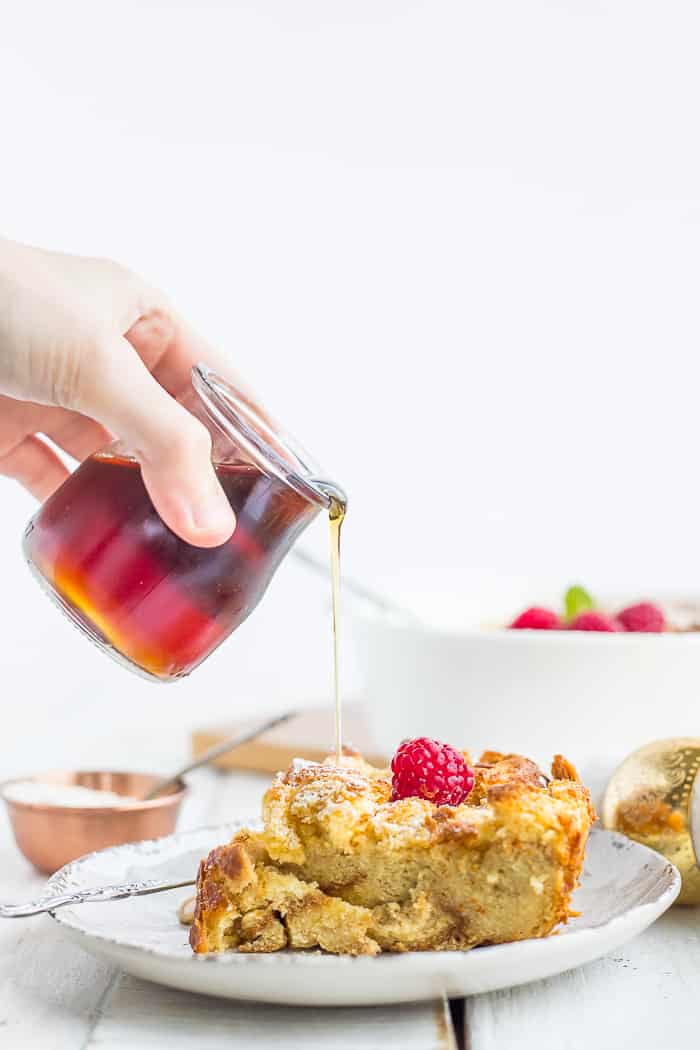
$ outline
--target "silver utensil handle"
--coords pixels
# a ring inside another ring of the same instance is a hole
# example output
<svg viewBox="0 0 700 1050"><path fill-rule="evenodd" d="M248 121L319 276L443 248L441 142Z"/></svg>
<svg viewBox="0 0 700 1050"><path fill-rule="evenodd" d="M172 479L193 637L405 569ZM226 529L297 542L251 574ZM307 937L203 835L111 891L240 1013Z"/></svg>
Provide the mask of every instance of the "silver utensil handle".
<svg viewBox="0 0 700 1050"><path fill-rule="evenodd" d="M166 788L180 780L184 775L210 763L215 759L238 747L255 739L259 736L294 717L297 711L287 711L281 715L277 715L257 724L244 732L231 737L209 748L197 758L189 762L174 773L158 781L150 791L143 796L143 801L149 801L155 798Z"/></svg>
<svg viewBox="0 0 700 1050"><path fill-rule="evenodd" d="M70 905L123 899L128 897L146 895L172 889L194 885L196 879L187 879L182 881L166 882L152 880L100 887L89 888L68 894L61 894L22 904L0 904L0 918L22 918L52 911Z"/></svg>

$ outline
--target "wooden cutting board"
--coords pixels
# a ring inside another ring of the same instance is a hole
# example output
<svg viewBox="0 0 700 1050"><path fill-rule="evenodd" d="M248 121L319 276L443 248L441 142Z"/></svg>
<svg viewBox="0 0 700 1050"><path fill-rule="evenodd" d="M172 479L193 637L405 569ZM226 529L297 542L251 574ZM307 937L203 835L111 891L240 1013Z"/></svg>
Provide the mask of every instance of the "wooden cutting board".
<svg viewBox="0 0 700 1050"><path fill-rule="evenodd" d="M222 756L212 764L219 769L273 772L287 768L295 757L321 762L334 749L334 715L331 703L324 706L303 711L287 722L270 730L254 740ZM343 735L344 743L360 752L366 760L375 765L384 766L388 761L374 745L363 708L356 704L346 704L343 709ZM225 725L199 728L192 732L192 754L195 759L206 750L238 732L243 732L254 725L255 719Z"/></svg>

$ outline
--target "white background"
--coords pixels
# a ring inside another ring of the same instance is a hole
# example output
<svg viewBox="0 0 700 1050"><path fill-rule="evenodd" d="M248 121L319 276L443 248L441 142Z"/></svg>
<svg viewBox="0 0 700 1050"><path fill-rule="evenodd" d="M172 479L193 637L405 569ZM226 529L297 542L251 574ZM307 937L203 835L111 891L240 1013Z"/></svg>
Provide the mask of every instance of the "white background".
<svg viewBox="0 0 700 1050"><path fill-rule="evenodd" d="M59 249L114 256L165 288L207 336L225 347L270 407L348 489L352 504L346 531L346 567L371 583L396 578L404 590L428 571L449 570L465 594L517 576L566 583L578 577L594 588L698 587L698 318L700 195L698 8L693 2L486 2L282 0L256 3L24 2L0 6L0 228L5 235ZM282 697L325 699L330 679L325 590L293 565L286 568L257 616L189 681L163 690L129 676L92 650L44 600L22 566L18 543L33 502L9 481L0 481L2 694L6 723L0 773L45 761L129 764L159 752L159 727L278 705ZM109 745L113 725L133 723L133 750L117 756ZM305 544L325 558L325 534L317 527Z"/></svg>

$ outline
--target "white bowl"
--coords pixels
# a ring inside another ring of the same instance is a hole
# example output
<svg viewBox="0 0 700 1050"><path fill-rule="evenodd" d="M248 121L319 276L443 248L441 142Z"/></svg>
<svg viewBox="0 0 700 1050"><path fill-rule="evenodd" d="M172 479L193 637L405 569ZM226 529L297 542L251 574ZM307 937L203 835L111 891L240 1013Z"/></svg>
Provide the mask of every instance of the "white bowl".
<svg viewBox="0 0 700 1050"><path fill-rule="evenodd" d="M511 631L500 628L449 629L391 615L379 615L357 609L352 621L352 647L377 746L389 755L406 736L426 735L447 741L477 754L484 748L525 753L547 764L556 751L579 763L608 765L653 739L674 736L700 736L700 634L640 634L551 631Z"/></svg>

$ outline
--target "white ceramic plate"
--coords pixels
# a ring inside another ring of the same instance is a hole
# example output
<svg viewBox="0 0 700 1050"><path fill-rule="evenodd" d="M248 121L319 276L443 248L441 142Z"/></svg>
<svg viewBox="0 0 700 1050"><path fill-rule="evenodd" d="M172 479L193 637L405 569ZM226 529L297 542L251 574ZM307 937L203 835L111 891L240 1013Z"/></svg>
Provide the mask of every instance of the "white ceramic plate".
<svg viewBox="0 0 700 1050"><path fill-rule="evenodd" d="M317 952L283 952L264 955L225 954L196 957L190 952L187 930L177 921L176 908L188 894L187 888L139 898L60 909L53 918L84 947L138 977L190 991L228 998L303 1005L366 1005L431 999L444 992L452 997L492 991L554 975L590 961L618 947L642 931L670 906L680 889L679 872L660 855L613 832L594 829L590 837L583 877L573 905L583 914L549 938L474 949L469 952L435 952L394 954L359 958L337 957ZM138 879L185 878L195 871L199 859L211 848L228 840L240 823L180 833L157 840L112 848L87 856L66 866L49 880L51 891L62 892Z"/></svg>

